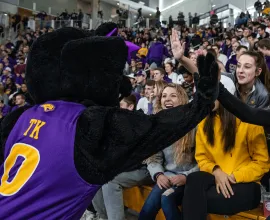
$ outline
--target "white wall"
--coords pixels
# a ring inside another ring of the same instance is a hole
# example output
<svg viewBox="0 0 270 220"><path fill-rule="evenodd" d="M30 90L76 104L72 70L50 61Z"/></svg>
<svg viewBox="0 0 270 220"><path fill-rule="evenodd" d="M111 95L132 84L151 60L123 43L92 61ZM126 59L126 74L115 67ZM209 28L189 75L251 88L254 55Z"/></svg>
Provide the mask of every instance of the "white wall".
<svg viewBox="0 0 270 220"><path fill-rule="evenodd" d="M4 12L12 14L16 14L18 9L16 5L9 4L4 2L0 2L0 12Z"/></svg>
<svg viewBox="0 0 270 220"><path fill-rule="evenodd" d="M213 4L215 4L217 6L222 6L226 4L231 4L243 10L244 10L249 7L255 5L253 4L257 1L255 0L213 0ZM265 0L261 1L261 2L265 2L263 1Z"/></svg>
<svg viewBox="0 0 270 220"><path fill-rule="evenodd" d="M166 8L166 7L171 5L176 2L180 0L159 0L159 5L161 10L162 9Z"/></svg>
<svg viewBox="0 0 270 220"><path fill-rule="evenodd" d="M116 15L117 13L116 14L117 7L107 3L103 2L101 2L100 5L101 9L103 12L103 18L104 20L108 20L111 19L111 15Z"/></svg>
<svg viewBox="0 0 270 220"><path fill-rule="evenodd" d="M78 0L77 3L77 9L81 9L83 13L91 14L92 12L92 2L82 1L83 0Z"/></svg>
<svg viewBox="0 0 270 220"><path fill-rule="evenodd" d="M175 19L176 19L178 15L179 11L183 12L187 21L188 17L188 13L191 12L193 15L196 11L198 14L202 13L206 13L204 12L210 11L209 2L209 0L186 0L188 1L183 1L183 2L167 10L163 11L161 10L162 20L168 20L169 16L172 15L174 20ZM168 0L171 2L177 2L174 0ZM168 7L167 0L163 1L166 2L167 7Z"/></svg>
<svg viewBox="0 0 270 220"><path fill-rule="evenodd" d="M150 0L149 3L149 7L152 8L156 9L156 7L159 7L159 0Z"/></svg>
<svg viewBox="0 0 270 220"><path fill-rule="evenodd" d="M41 11L43 10L48 13L48 9L50 6L52 10L51 13L52 14L56 15L55 14L63 12L66 8L70 14L71 11L72 13L74 9L77 9L77 0L20 0L19 2L19 6L30 9L33 9L33 4L35 1L36 5L36 9L37 11Z"/></svg>
<svg viewBox="0 0 270 220"><path fill-rule="evenodd" d="M166 20L171 14L175 19L180 11L184 12L186 19L187 19L188 12L191 12L193 15L196 11L199 15L199 13L204 13L208 11L210 11L211 3L217 7L219 7L227 4L231 4L243 10L251 6L253 6L256 0L180 0L183 2L179 4L178 4L167 10L162 12L162 18ZM161 10L175 3L179 2L179 0L160 0L160 8Z"/></svg>

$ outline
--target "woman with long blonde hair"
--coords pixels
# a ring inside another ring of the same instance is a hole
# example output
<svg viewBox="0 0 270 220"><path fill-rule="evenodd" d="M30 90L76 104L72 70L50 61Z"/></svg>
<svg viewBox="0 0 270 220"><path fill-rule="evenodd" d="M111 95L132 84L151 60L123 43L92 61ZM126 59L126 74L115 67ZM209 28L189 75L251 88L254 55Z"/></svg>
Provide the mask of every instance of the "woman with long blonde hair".
<svg viewBox="0 0 270 220"><path fill-rule="evenodd" d="M180 219L181 214L178 208L182 201L186 180L186 178L189 174L198 170L194 157L194 147L195 133L194 130L158 154L160 158L156 155L148 159L147 164L153 179L156 183L151 193L147 199L141 211L139 220L147 219L148 220L154 220L159 210L162 209L167 220ZM180 85L174 84L167 84L165 87L160 96L157 98L155 112L156 113L162 110L172 108L181 105L186 105L189 101L188 97L185 91ZM163 158L163 165L161 162Z"/></svg>

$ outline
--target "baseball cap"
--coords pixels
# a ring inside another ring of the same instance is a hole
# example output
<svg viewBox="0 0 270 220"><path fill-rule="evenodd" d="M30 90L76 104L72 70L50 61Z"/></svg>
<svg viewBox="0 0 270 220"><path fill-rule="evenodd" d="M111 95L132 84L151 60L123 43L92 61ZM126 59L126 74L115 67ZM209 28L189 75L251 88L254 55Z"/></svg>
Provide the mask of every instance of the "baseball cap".
<svg viewBox="0 0 270 220"><path fill-rule="evenodd" d="M136 76L135 78L134 73L132 73L128 75L125 75L129 78L136 79Z"/></svg>
<svg viewBox="0 0 270 220"><path fill-rule="evenodd" d="M164 60L164 64L171 63L174 65L175 65L175 59L167 58Z"/></svg>
<svg viewBox="0 0 270 220"><path fill-rule="evenodd" d="M157 64L153 62L150 66L150 69L153 70L156 68L157 68Z"/></svg>
<svg viewBox="0 0 270 220"><path fill-rule="evenodd" d="M6 70L10 72L11 72L11 68L9 67L7 67L3 70Z"/></svg>
<svg viewBox="0 0 270 220"><path fill-rule="evenodd" d="M136 76L147 76L146 72L142 70L138 71L135 75Z"/></svg>

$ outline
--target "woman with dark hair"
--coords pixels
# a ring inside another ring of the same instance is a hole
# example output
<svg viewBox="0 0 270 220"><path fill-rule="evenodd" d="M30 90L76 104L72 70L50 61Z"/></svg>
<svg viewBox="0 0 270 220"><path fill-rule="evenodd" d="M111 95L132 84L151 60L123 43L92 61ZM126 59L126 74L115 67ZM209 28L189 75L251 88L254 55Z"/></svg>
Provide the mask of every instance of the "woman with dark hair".
<svg viewBox="0 0 270 220"><path fill-rule="evenodd" d="M165 65L165 70L167 74L168 78L172 80L172 83L177 83L178 74L174 72L174 66L172 62L167 62Z"/></svg>
<svg viewBox="0 0 270 220"><path fill-rule="evenodd" d="M136 66L136 62L135 59L131 59L130 68L129 66L128 74L133 74L131 73L135 74L138 70Z"/></svg>
<svg viewBox="0 0 270 220"><path fill-rule="evenodd" d="M17 91L17 88L12 78L8 77L6 80L5 89L5 93L8 95L10 95Z"/></svg>
<svg viewBox="0 0 270 220"><path fill-rule="evenodd" d="M264 58L263 54L259 52L253 52L249 51L245 52L239 57L236 71L236 75L238 87L237 94L236 92L237 97L247 104L257 108L264 108L268 106L269 102L268 91L270 91L269 84L270 86L269 79L269 71ZM268 87L266 90L265 86Z"/></svg>
<svg viewBox="0 0 270 220"><path fill-rule="evenodd" d="M211 213L225 215L231 215L256 208L259 204L261 199L261 192L260 181L264 174L269 171L269 159L265 135L262 127L244 123L239 120L216 101L214 110L206 119L199 124L196 136L196 148L195 157L199 167L200 171L190 174L187 179L183 203L183 220L197 220L206 219L207 213ZM232 93L234 90L230 88ZM196 206L196 211L193 210ZM233 83L230 84L234 87Z"/></svg>

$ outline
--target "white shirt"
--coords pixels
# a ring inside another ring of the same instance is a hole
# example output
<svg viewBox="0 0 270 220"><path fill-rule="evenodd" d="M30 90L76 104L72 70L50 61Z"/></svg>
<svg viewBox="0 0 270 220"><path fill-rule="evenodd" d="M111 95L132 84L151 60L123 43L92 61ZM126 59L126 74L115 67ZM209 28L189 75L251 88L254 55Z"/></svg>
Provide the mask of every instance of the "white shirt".
<svg viewBox="0 0 270 220"><path fill-rule="evenodd" d="M149 102L147 98L145 97L144 97L140 99L137 105L137 110L141 110L139 109L143 110L144 114L147 114L148 112L148 106Z"/></svg>
<svg viewBox="0 0 270 220"><path fill-rule="evenodd" d="M247 39L243 38L242 38L240 42L241 45L245 46L249 49L250 48L250 44Z"/></svg>
<svg viewBox="0 0 270 220"><path fill-rule="evenodd" d="M176 83L177 85L178 74L174 72L172 73L169 75L168 74L168 79L169 77L172 81L172 83Z"/></svg>
<svg viewBox="0 0 270 220"><path fill-rule="evenodd" d="M235 84L234 83L232 79L224 75L221 75L221 77L220 81L224 86L231 94L235 94L236 90Z"/></svg>
<svg viewBox="0 0 270 220"><path fill-rule="evenodd" d="M179 74L177 79L177 83L175 84L179 84L182 85L185 81L182 74Z"/></svg>
<svg viewBox="0 0 270 220"><path fill-rule="evenodd" d="M225 54L220 54L218 58L218 60L222 62L225 67L228 60L227 56L223 55Z"/></svg>

